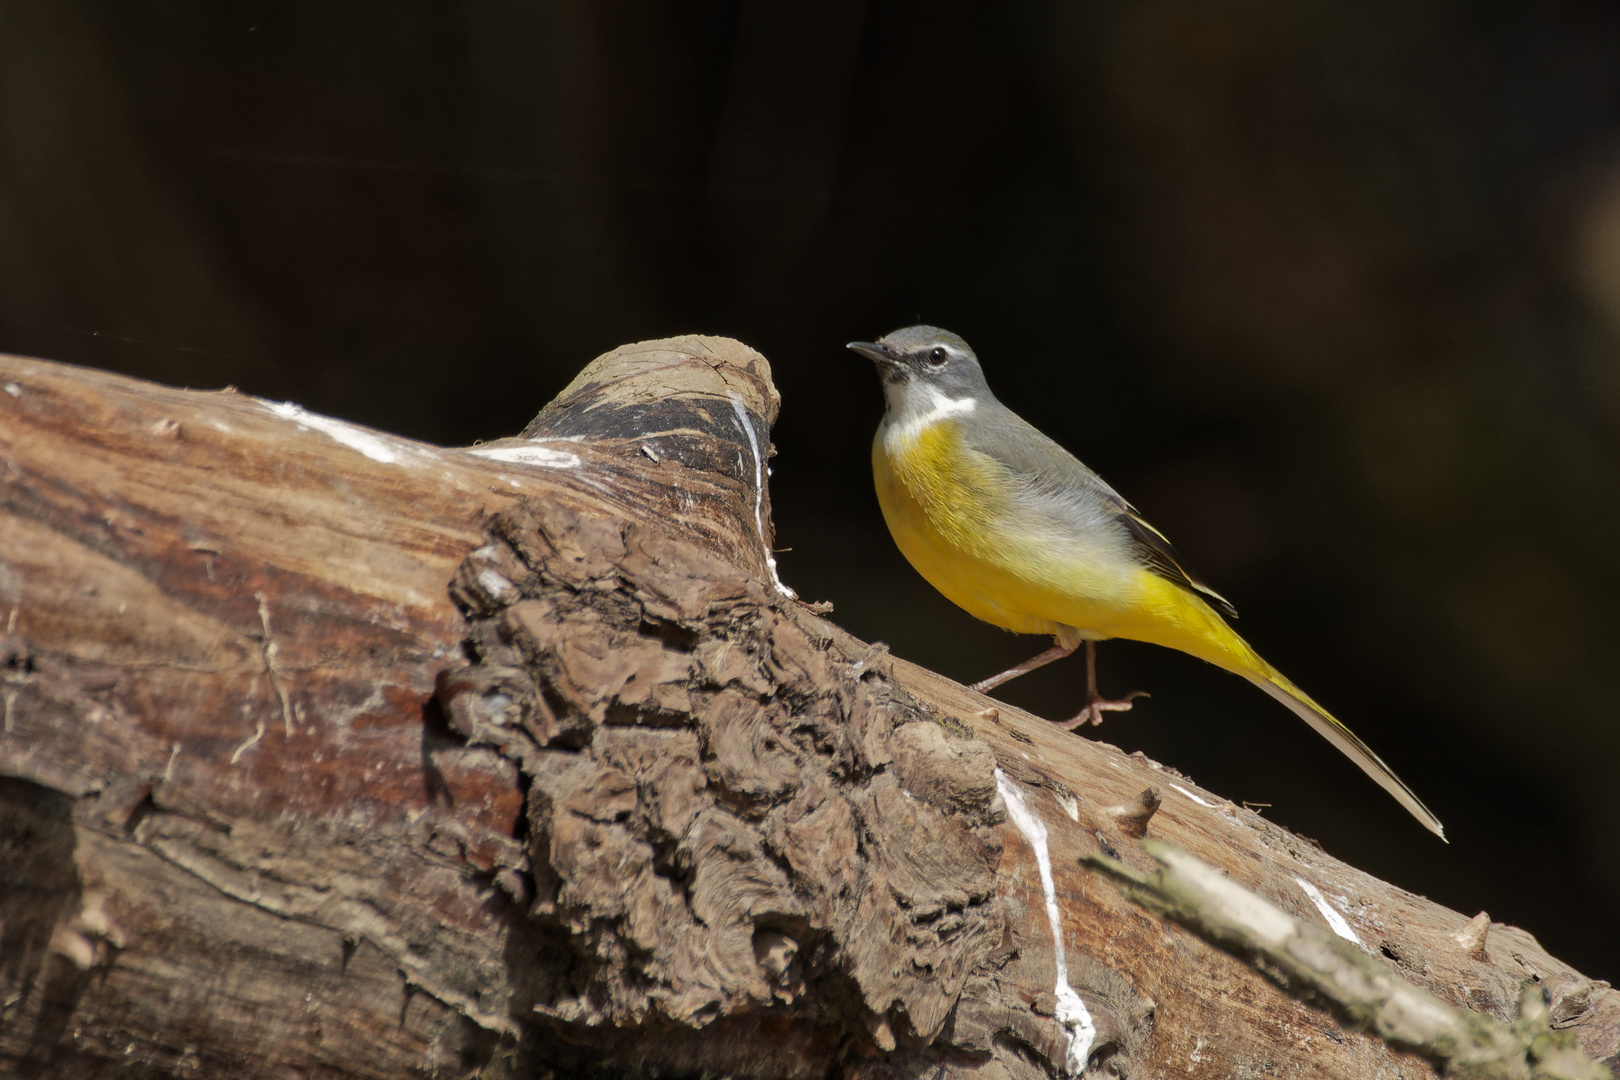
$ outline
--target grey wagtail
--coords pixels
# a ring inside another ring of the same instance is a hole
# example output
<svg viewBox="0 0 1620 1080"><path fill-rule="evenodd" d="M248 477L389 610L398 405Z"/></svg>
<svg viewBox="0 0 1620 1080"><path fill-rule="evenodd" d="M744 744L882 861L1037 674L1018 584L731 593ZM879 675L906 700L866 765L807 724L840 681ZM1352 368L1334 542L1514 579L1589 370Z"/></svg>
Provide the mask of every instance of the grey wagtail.
<svg viewBox="0 0 1620 1080"><path fill-rule="evenodd" d="M933 327L913 325L874 342L852 342L847 347L876 362L886 398L886 412L873 441L873 463L878 501L896 544L919 573L946 597L981 620L1015 632L1054 635L1056 647L972 687L980 693L1086 646L1088 695L1085 708L1066 727L1100 722L1103 711L1130 709L1130 700L1105 701L1096 692L1094 642L1117 637L1159 644L1191 654L1250 680L1294 711L1385 789L1429 830L1444 839L1441 822L1365 743L1257 654L1221 617L1237 615L1230 603L1192 575L1168 540L1095 473L993 397L975 354L959 336Z"/></svg>

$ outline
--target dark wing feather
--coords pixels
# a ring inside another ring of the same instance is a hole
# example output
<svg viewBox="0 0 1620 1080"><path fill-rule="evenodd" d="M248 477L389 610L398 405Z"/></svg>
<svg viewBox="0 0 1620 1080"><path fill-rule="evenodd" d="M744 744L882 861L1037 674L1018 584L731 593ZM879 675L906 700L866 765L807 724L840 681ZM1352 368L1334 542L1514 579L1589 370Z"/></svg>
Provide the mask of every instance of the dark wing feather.
<svg viewBox="0 0 1620 1080"><path fill-rule="evenodd" d="M1231 603L1202 582L1187 569L1183 559L1166 537L1144 519L1127 503L1120 499L1119 511L1132 539L1134 549L1145 561L1151 570L1173 583L1202 595L1226 617L1235 618L1239 615Z"/></svg>

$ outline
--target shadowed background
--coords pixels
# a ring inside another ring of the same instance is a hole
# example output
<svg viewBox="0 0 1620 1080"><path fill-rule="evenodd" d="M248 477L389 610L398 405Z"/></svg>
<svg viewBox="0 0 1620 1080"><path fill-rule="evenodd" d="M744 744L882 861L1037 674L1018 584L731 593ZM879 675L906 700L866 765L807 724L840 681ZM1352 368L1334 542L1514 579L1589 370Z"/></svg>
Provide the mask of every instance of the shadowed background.
<svg viewBox="0 0 1620 1080"><path fill-rule="evenodd" d="M1100 648L1102 690L1154 694L1096 733L1265 812L1367 870L1461 910L1520 924L1593 977L1620 975L1620 39L1620 15L1603 3L1104 0L1096 3L528 3L0 2L0 348L196 387L225 385L446 445L513 434L591 358L619 343L692 331L736 336L768 355L784 398L773 487L784 578L850 630L967 682L1047 647L973 622L919 580L889 542L871 491L868 444L882 407L875 376L841 345L922 320L957 330L978 350L996 393L1123 491L1244 614L1237 626L1264 655L1363 735L1446 822L1454 843L1443 847L1301 722L1253 687L1181 655L1123 642ZM1053 717L1078 708L1084 672L1073 660L1008 685L999 696Z"/></svg>

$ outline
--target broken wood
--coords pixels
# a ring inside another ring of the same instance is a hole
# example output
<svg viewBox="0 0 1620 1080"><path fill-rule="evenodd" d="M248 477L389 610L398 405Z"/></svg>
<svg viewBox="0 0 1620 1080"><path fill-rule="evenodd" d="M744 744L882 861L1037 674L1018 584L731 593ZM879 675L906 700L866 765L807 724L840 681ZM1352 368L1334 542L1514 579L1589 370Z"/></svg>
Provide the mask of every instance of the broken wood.
<svg viewBox="0 0 1620 1080"><path fill-rule="evenodd" d="M1497 924L1458 943L1467 919L1337 862L1312 844L1144 758L1065 733L846 635L775 580L766 463L778 404L765 358L728 339L688 337L626 347L597 360L518 437L462 451L428 446L236 394L180 391L40 361L0 357L0 1069L27 1075L92 1076L126 1064L143 1076L518 1076L590 1070L771 1076L1092 1075L1436 1075L1431 1062L1354 1031L1175 925L1152 918L1077 862L1098 852L1147 871L1141 835L1172 842L1308 925L1341 927L1441 1001L1512 1022L1527 978L1549 991L1551 1020L1599 1060L1620 1051L1620 995L1548 956L1527 932Z"/></svg>

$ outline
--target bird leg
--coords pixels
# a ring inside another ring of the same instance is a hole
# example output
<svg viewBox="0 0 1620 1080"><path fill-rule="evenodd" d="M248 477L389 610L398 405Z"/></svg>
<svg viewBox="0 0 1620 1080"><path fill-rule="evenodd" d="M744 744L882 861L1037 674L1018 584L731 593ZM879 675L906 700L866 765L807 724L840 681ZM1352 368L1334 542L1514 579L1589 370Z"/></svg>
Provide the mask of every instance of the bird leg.
<svg viewBox="0 0 1620 1080"><path fill-rule="evenodd" d="M1086 640L1087 699L1084 707L1075 717L1067 721L1053 721L1069 731L1088 722L1094 725L1101 725L1104 711L1130 711L1134 698L1150 696L1146 691L1131 692L1121 699L1113 700L1102 698L1097 689L1095 666L1095 642Z"/></svg>
<svg viewBox="0 0 1620 1080"><path fill-rule="evenodd" d="M1113 700L1103 698L1097 690L1096 680L1095 643L1090 640L1085 640L1087 683L1087 694L1085 706L1074 718L1064 721L1051 721L1069 731L1088 722L1096 726L1102 722L1104 711L1130 711L1134 698L1150 696L1146 691L1131 692L1121 699ZM970 689L980 693L984 693L1015 678L1072 654L1079 645L1064 645L1060 639L1054 647L1014 667L972 685Z"/></svg>
<svg viewBox="0 0 1620 1080"><path fill-rule="evenodd" d="M972 685L970 689L976 692L984 693L1017 677L1070 655L1075 650L1075 646L1065 646L1060 643L1052 648L1014 667Z"/></svg>

